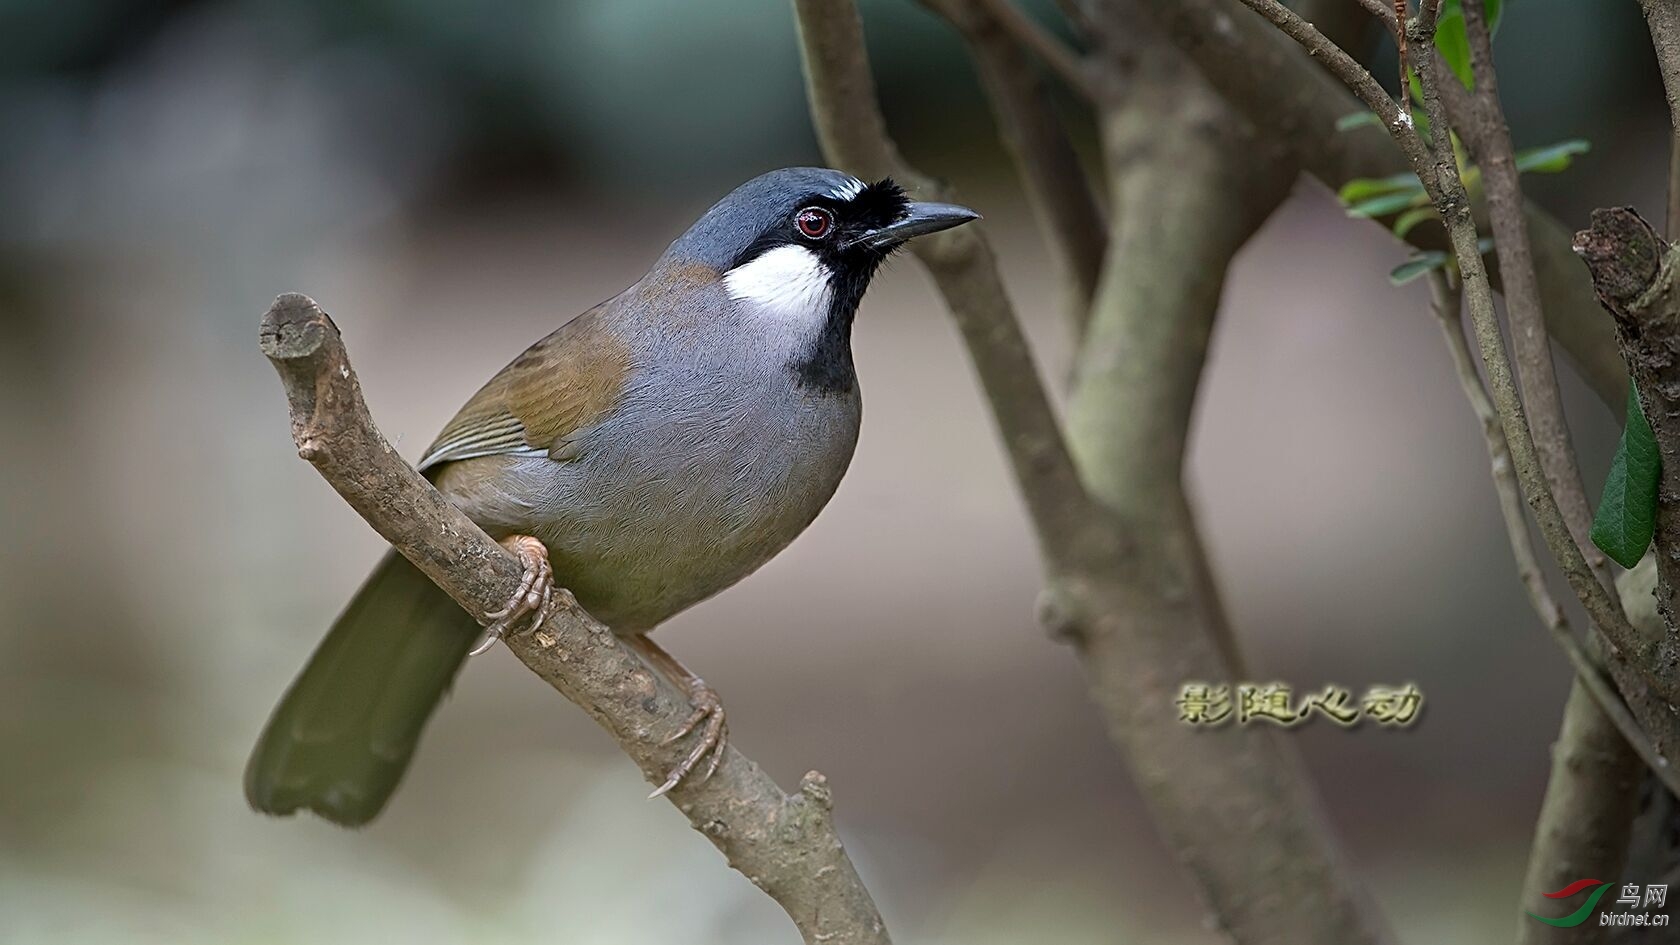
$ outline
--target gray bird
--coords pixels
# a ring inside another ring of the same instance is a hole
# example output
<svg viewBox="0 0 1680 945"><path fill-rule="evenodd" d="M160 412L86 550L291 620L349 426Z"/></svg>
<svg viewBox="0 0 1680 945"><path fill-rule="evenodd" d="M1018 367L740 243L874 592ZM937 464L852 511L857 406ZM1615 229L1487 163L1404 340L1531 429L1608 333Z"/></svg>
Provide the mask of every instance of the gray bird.
<svg viewBox="0 0 1680 945"><path fill-rule="evenodd" d="M710 774L727 737L716 693L646 636L667 618L741 580L789 544L828 503L853 455L862 411L849 338L858 304L879 264L904 241L979 218L966 207L911 201L891 179L868 184L829 168L788 168L767 173L736 188L675 241L642 279L530 347L471 397L418 463L439 490L526 564L526 585L485 630L483 647L516 621L542 612L555 585L571 590L581 604L687 692L695 710L680 733L697 743L655 794L670 790L711 754ZM477 624L402 556L390 551L346 608L274 711L246 769L246 793L254 809L279 815L306 808L337 824L364 825L384 807L409 763L421 730L479 638Z"/></svg>

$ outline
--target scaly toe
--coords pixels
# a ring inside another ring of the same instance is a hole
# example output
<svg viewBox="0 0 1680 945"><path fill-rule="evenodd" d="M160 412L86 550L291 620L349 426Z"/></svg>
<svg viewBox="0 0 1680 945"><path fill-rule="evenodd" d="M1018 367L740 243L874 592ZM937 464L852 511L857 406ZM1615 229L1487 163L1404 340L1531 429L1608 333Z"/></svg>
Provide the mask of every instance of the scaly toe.
<svg viewBox="0 0 1680 945"><path fill-rule="evenodd" d="M696 770L709 753L711 757L701 778L702 782L710 778L720 764L727 745L727 731L726 718L721 703L713 691L701 684L692 697L696 704L694 711L677 731L661 743L670 744L692 733L705 721L698 742L670 773L665 781L649 795L649 799L657 798L669 792Z"/></svg>
<svg viewBox="0 0 1680 945"><path fill-rule="evenodd" d="M486 615L483 639L469 652L469 656L480 655L492 648L507 630L530 614L537 624L545 619L554 598L553 570L548 560L546 549L538 540L525 536L514 536L501 543L516 555L524 568L519 586L504 607Z"/></svg>

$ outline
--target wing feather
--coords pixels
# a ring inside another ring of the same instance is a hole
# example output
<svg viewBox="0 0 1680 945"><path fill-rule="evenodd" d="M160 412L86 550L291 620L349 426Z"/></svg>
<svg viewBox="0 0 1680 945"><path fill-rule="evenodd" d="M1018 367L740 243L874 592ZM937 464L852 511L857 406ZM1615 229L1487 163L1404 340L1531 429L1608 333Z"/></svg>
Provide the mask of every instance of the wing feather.
<svg viewBox="0 0 1680 945"><path fill-rule="evenodd" d="M576 458L580 451L573 435L601 421L617 407L632 365L628 346L610 330L603 315L609 303L590 310L527 349L481 388L445 427L417 465L423 471L454 461L504 454L544 454L561 461Z"/></svg>

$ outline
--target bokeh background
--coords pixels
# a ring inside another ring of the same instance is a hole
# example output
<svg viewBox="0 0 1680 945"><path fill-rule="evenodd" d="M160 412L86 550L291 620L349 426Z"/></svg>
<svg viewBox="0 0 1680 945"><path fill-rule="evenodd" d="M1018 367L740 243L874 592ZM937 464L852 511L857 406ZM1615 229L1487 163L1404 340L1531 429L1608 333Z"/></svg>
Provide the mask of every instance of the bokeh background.
<svg viewBox="0 0 1680 945"><path fill-rule="evenodd" d="M244 756L276 698L379 552L378 539L294 456L278 384L254 344L258 316L281 290L313 294L341 324L378 420L411 458L481 381L537 337L633 280L704 207L741 180L775 166L819 161L805 112L791 14L781 2L178 0L0 0L0 940L9 943L794 942L786 919L645 786L603 734L501 650L472 663L428 733L408 781L382 820L360 832L251 814L239 790ZM672 621L660 638L723 693L736 743L786 785L814 766L832 778L844 835L902 943L1213 943L1195 893L1159 843L1089 704L1074 659L1034 624L1037 567L1023 515L953 329L914 262L899 261L877 281L855 331L868 415L854 466L830 507L790 550L736 588ZM1358 870L1408 942L1474 943L1507 937L1569 673L1519 592L1488 480L1484 450L1417 287L1392 288L1384 277L1405 251L1306 181L1237 262L1219 327L1192 450L1194 487L1228 601L1258 675L1309 688L1417 681L1429 699L1425 721L1409 733L1312 725L1295 735ZM1584 135L1595 149L1564 177L1534 181L1534 193L1570 224L1598 205L1633 204L1660 218L1667 119L1636 4L1521 0L1500 33L1502 77L1519 146ZM889 120L909 153L980 208L1047 373L1067 366L1047 265L957 41L911 0L865 0L864 15ZM1566 376L1572 422L1594 490L1618 433L1607 412Z"/></svg>

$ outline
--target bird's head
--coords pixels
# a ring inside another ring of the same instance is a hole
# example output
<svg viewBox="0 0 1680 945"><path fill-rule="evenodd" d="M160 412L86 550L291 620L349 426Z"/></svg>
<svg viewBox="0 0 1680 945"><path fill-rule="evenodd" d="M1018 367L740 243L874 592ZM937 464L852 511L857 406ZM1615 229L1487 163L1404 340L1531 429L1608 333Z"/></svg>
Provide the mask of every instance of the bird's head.
<svg viewBox="0 0 1680 945"><path fill-rule="evenodd" d="M743 184L719 201L670 247L662 263L702 263L719 274L725 292L751 315L769 322L801 348L798 365L807 380L820 386L850 385L849 331L859 303L880 263L908 240L979 219L979 213L954 204L912 201L892 179L868 183L833 169L800 167L771 171Z"/></svg>

